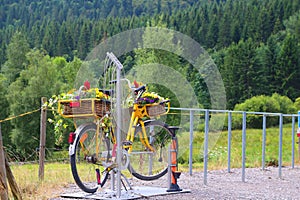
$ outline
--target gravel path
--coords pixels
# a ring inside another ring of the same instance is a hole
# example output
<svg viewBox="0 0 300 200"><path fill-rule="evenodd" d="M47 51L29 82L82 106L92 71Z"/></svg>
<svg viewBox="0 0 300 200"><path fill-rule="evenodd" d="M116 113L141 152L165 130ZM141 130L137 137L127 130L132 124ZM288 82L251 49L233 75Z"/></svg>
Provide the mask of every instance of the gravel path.
<svg viewBox="0 0 300 200"><path fill-rule="evenodd" d="M207 185L204 185L203 180L203 172L194 172L192 176L187 173L183 173L178 180L178 185L183 189L191 189L190 193L175 194L171 195L157 196L149 198L141 198L144 199L183 199L181 200L190 199L235 199L300 199L300 168L296 168L292 169L287 167L282 168L282 179L278 178L279 174L278 168L273 167L269 167L264 170L253 168L246 169L245 176L245 182L242 182L242 169L232 169L230 174L225 170L216 170L208 172L207 181ZM132 186L139 186L168 187L166 176L161 179L149 182L141 181L134 178L130 179ZM71 186L65 189L65 193L80 191L77 187ZM52 200L68 200L68 198L52 198Z"/></svg>

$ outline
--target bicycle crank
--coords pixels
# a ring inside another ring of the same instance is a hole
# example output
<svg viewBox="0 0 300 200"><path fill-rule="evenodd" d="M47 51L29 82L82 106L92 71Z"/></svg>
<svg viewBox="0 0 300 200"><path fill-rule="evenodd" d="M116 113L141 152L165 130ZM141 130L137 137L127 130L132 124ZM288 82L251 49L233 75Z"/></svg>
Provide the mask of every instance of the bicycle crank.
<svg viewBox="0 0 300 200"><path fill-rule="evenodd" d="M123 149L121 153L122 153L121 158L120 169L122 170L126 170L128 167L130 160L129 155L127 151L128 150Z"/></svg>

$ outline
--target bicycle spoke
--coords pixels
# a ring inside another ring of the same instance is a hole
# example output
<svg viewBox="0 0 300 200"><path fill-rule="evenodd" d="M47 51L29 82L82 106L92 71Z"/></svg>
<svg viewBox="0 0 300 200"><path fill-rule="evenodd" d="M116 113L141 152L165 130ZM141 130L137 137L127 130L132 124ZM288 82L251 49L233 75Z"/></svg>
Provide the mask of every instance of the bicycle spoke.
<svg viewBox="0 0 300 200"><path fill-rule="evenodd" d="M109 138L104 138L101 132L98 135L96 132L96 126L93 122L85 125L78 134L79 138L75 144L75 154L71 156L71 167L73 176L78 186L84 191L90 193L94 193L98 189L98 185L102 187L105 183L108 177L105 173L105 175L100 174L106 169L103 166L103 164L110 160Z"/></svg>
<svg viewBox="0 0 300 200"><path fill-rule="evenodd" d="M168 163L168 148L171 142L171 133L165 124L159 121L150 121L145 123L145 128L148 138L139 138L141 130L142 129L137 129L135 139L132 146L132 151L130 157L130 164L129 169L134 176L140 179L145 180L153 180L159 178L164 175L167 171ZM147 146L147 141L148 141L151 146Z"/></svg>

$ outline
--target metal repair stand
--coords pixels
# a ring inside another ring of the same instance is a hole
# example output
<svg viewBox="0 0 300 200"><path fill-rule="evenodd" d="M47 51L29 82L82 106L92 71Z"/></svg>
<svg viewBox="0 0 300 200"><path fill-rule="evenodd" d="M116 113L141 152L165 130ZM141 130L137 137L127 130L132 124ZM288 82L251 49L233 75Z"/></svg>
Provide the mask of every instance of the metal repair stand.
<svg viewBox="0 0 300 200"><path fill-rule="evenodd" d="M116 148L117 156L116 155L117 162L118 168L117 166L117 171L112 170L111 175L112 180L111 183L111 188L114 192L115 186L115 174L116 176L116 197L119 198L121 197L121 158L122 154L121 137L121 126L122 128L121 112L121 71L123 68L123 66L114 54L107 52L107 57L113 62L116 67L116 106L117 128L116 132L117 138L117 150Z"/></svg>
<svg viewBox="0 0 300 200"><path fill-rule="evenodd" d="M172 136L172 142L169 148L169 159L168 164L169 162L168 169L168 183L169 187L167 191L167 192L171 192L182 191L178 185L177 183L177 179L180 177L181 173L178 169L177 157L178 153L178 141L176 136L176 132L179 128L180 127L170 126L169 129L171 130Z"/></svg>

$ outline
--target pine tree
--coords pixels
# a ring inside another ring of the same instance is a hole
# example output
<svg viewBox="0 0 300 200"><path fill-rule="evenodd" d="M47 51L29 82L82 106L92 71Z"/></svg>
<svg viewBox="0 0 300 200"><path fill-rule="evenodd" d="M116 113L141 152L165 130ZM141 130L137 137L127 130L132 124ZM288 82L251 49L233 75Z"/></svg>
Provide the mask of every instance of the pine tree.
<svg viewBox="0 0 300 200"><path fill-rule="evenodd" d="M19 32L16 32L13 36L7 48L6 54L7 56L7 60L2 68L2 71L5 76L7 80L8 85L12 82L16 80L19 76L21 72L25 67L27 61L26 59L26 55L29 51L29 45L23 33Z"/></svg>
<svg viewBox="0 0 300 200"><path fill-rule="evenodd" d="M278 67L276 75L277 81L281 80L280 94L287 96L293 100L300 96L300 88L299 84L300 78L300 73L298 69L300 63L299 60L299 46L295 36L288 34L284 41L279 54L277 64L278 62Z"/></svg>
<svg viewBox="0 0 300 200"><path fill-rule="evenodd" d="M55 55L56 48L58 35L58 23L54 21L50 21L48 26L47 24L45 32L42 42L42 48L46 50L49 54L51 56Z"/></svg>
<svg viewBox="0 0 300 200"><path fill-rule="evenodd" d="M88 22L84 22L82 27L80 33L78 44L78 54L79 58L84 59L88 52L89 52L90 44L90 30L91 32L90 28L90 24Z"/></svg>

